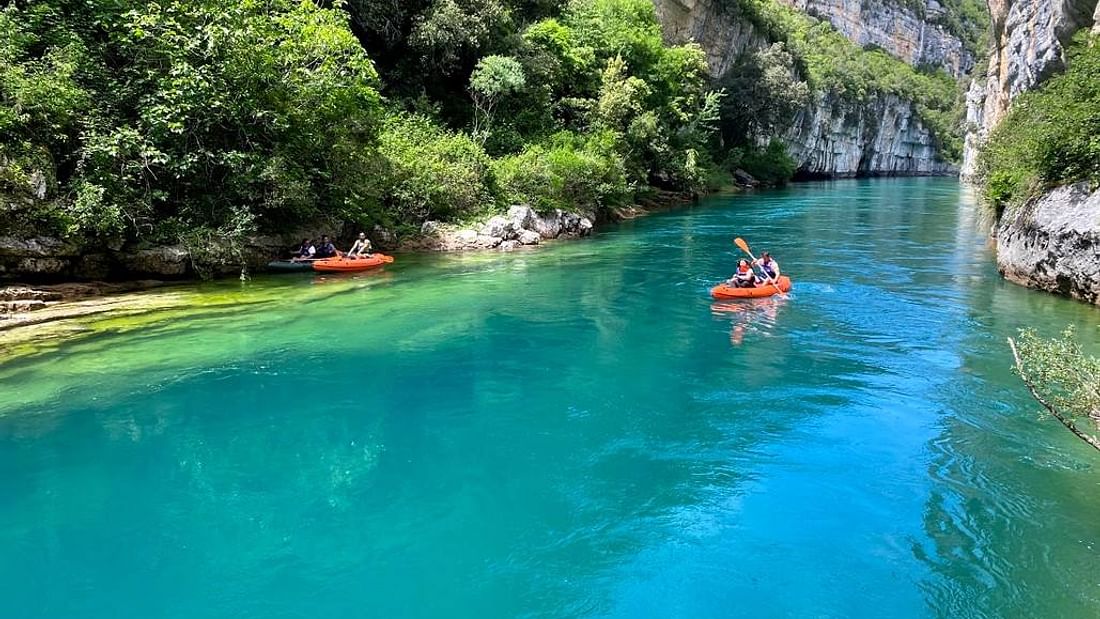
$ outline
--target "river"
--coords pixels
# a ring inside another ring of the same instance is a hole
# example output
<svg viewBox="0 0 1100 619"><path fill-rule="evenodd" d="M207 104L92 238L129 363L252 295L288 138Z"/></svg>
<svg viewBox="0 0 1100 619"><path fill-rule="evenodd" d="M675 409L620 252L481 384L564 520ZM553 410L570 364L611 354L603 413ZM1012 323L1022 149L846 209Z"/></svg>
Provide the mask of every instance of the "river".
<svg viewBox="0 0 1100 619"><path fill-rule="evenodd" d="M101 321L86 332L0 364L0 598L6 619L38 617L624 617L1100 617L1100 458L1039 410L1012 374L1005 338L1029 324L1052 336L1071 323L1095 343L1100 313L1090 306L1013 286L998 279L973 197L953 179L898 179L796 185L783 191L721 197L606 228L592 239L509 253L401 257L381 272L355 277L274 276L188 287L195 308ZM788 299L714 304L707 288L734 268L736 234L771 252L796 282Z"/></svg>

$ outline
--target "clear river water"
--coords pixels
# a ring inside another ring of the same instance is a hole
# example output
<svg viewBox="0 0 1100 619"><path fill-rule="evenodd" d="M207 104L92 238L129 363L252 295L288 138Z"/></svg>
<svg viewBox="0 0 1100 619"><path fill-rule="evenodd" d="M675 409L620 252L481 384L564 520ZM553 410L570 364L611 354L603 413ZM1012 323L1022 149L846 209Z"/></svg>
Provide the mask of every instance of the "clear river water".
<svg viewBox="0 0 1100 619"><path fill-rule="evenodd" d="M623 618L836 617L1100 617L1100 458L1052 420L1039 418L1037 406L1011 373L1006 337L1029 325L1051 336L1073 323L1089 344L1097 341L1098 309L1004 283L996 274L983 225L968 189L947 178L804 183L781 191L720 197L602 229L594 238L510 253L403 256L380 272L354 277L272 276L180 288L186 306L90 322L74 337L35 345L0 365L0 616L15 618L619 617ZM707 289L734 269L734 235L772 252L796 283L786 299L715 304Z"/></svg>

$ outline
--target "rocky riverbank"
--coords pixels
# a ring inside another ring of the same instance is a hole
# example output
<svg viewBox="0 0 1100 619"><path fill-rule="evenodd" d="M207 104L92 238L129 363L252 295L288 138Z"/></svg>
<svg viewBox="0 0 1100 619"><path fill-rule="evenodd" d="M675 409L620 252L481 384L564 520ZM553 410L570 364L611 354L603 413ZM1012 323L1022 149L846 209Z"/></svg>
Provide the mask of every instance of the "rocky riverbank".
<svg viewBox="0 0 1100 619"><path fill-rule="evenodd" d="M563 238L577 238L590 235L597 220L597 212L567 212L559 209L546 213L539 213L527 205L514 205L504 215L496 215L482 221L459 225L430 221L423 223L419 236L400 242L397 247L404 250L427 251L512 250L522 246L539 245L542 241ZM386 244L375 242L381 246Z"/></svg>
<svg viewBox="0 0 1100 619"><path fill-rule="evenodd" d="M1022 205L1005 211L996 229L997 262L999 270L1006 279L1025 286L1069 296L1091 303L1100 304L1100 190L1091 190L1087 183L1077 183L1058 188Z"/></svg>

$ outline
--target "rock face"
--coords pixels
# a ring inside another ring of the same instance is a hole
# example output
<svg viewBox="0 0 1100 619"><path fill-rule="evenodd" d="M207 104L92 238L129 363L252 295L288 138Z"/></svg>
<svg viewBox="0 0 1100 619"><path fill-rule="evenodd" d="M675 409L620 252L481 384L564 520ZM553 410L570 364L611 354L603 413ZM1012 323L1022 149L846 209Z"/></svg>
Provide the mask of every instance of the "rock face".
<svg viewBox="0 0 1100 619"><path fill-rule="evenodd" d="M863 175L902 175L955 174L958 169L939 157L930 132L919 119L912 103L892 96L880 97L858 105L830 96L817 96L813 105L801 111L782 138L798 165L798 175L805 177L830 178ZM734 65L742 54L758 51L770 45L768 38L758 30L733 0L653 0L667 40L673 43L695 41L705 49L711 76L718 80ZM915 58L917 63L941 58L945 68L956 65L961 72L973 64L973 59L962 54L961 42L951 43L937 27L915 25L919 20L888 27L887 21L905 14L907 19L916 20L916 16L899 8L887 9L881 0L870 0L865 10L858 1L850 5L844 0L782 0L788 4L808 11L817 10L826 18L833 13L839 23L851 22L847 35L858 44L873 43L887 49L898 48L901 59ZM860 25L861 10L877 16L874 24ZM890 34L890 27L906 34Z"/></svg>
<svg viewBox="0 0 1100 619"><path fill-rule="evenodd" d="M857 105L835 97L821 95L813 106L798 113L792 126L783 136L789 152L799 162L799 174L804 177L844 177L886 175L948 175L957 173L957 168L939 159L932 134L918 119L911 103L891 95L882 97Z"/></svg>
<svg viewBox="0 0 1100 619"><path fill-rule="evenodd" d="M1045 79L1064 68L1066 45L1077 31L1091 25L1095 28L1100 18L1100 6L1096 0L988 0L992 25L990 59L985 76L972 82L967 95L967 132L962 171L964 178L975 174L978 150L985 139L1007 112L1011 101L1021 93L1036 87Z"/></svg>
<svg viewBox="0 0 1100 619"><path fill-rule="evenodd" d="M1009 280L1030 287L1071 296L1092 303L1100 304L1100 190L1090 192L1087 183L1077 183L1055 189L1041 198L1006 212L997 227L997 259L999 271Z"/></svg>
<svg viewBox="0 0 1100 619"><path fill-rule="evenodd" d="M666 39L671 43L678 44L691 41L698 43L706 53L709 72L714 77L725 75L742 54L759 50L768 46L770 42L741 12L733 0L654 0L656 11Z"/></svg>
<svg viewBox="0 0 1100 619"><path fill-rule="evenodd" d="M908 4L887 2L883 0L778 0L782 3L828 21L850 40L861 46L875 45L913 66L923 65L942 69L955 78L965 77L974 66L975 58L960 39L951 33L943 25L932 22L945 15L945 10L936 0L929 0L923 8L924 17L917 14Z"/></svg>

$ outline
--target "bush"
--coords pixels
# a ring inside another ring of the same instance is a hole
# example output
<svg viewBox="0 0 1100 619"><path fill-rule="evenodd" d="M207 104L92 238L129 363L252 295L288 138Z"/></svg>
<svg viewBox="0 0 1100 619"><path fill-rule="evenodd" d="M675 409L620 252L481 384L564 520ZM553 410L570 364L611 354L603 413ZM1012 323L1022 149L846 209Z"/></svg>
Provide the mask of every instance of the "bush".
<svg viewBox="0 0 1100 619"><path fill-rule="evenodd" d="M0 159L29 143L47 149L56 171L57 191L70 211L71 233L89 236L138 237L155 233L161 221L173 219L190 226L240 232L242 220L257 228L278 229L326 211L353 211L372 198L368 168L381 115L377 75L340 9L292 0L259 0L245 4L228 0L174 0L151 4L132 0L46 1L8 4L0 13ZM1 176L9 185L20 176L5 160Z"/></svg>
<svg viewBox="0 0 1100 619"><path fill-rule="evenodd" d="M568 132L555 135L546 145L532 144L519 154L498 160L494 165L505 199L511 203L525 203L542 212L557 209L570 210L578 208L600 209L620 204L629 199L632 194L621 158L615 153L613 133L603 132L586 140Z"/></svg>
<svg viewBox="0 0 1100 619"><path fill-rule="evenodd" d="M797 163L787 152L785 145L780 140L772 139L765 148L755 147L750 147L732 150L729 165L733 167L739 167L764 184L782 186L792 179L797 167Z"/></svg>
<svg viewBox="0 0 1100 619"><path fill-rule="evenodd" d="M997 208L1026 199L1044 187L1082 180L1100 184L1100 104L1100 39L1081 33L1069 51L1067 71L1048 80L1037 90L1022 94L1015 101L1010 111L992 133L980 152L978 174L983 185L985 197Z"/></svg>
<svg viewBox="0 0 1100 619"><path fill-rule="evenodd" d="M446 130L425 116L413 114L396 114L387 120L380 141L383 171L379 183L387 213L386 217L396 220L388 223L419 223L430 219L446 221L461 220L494 207L494 184L491 161L481 146L467 135Z"/></svg>

